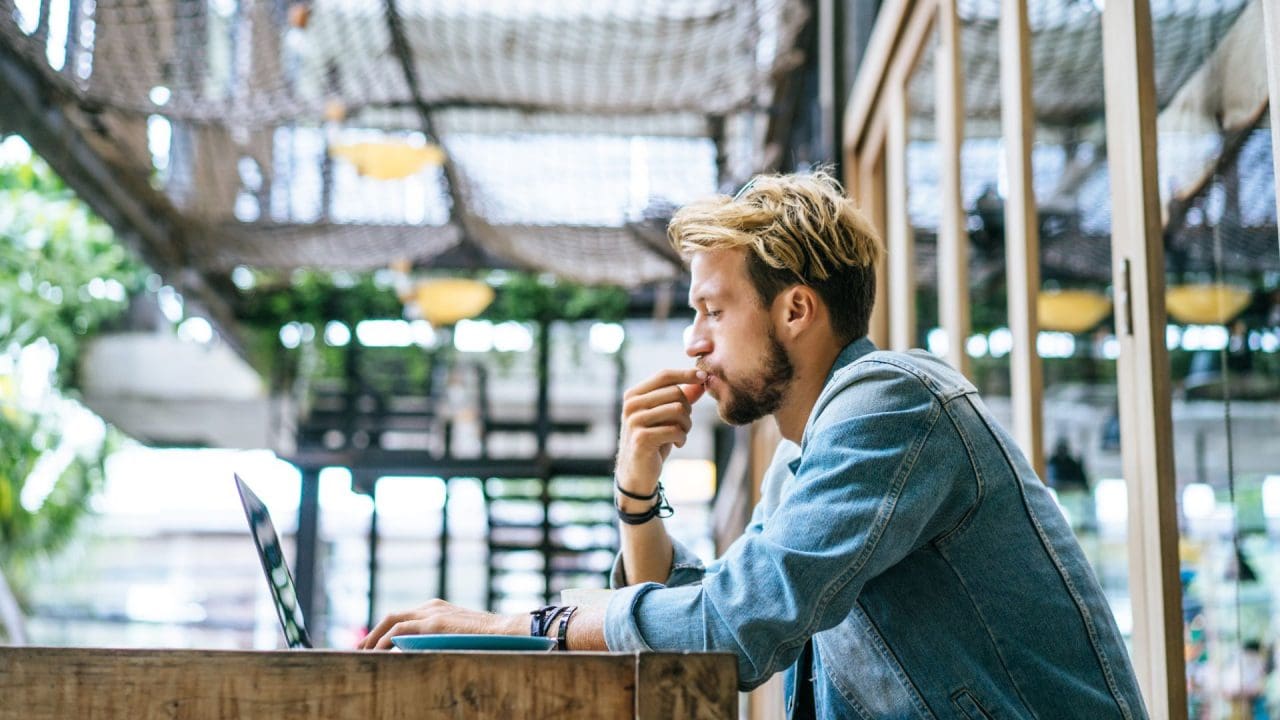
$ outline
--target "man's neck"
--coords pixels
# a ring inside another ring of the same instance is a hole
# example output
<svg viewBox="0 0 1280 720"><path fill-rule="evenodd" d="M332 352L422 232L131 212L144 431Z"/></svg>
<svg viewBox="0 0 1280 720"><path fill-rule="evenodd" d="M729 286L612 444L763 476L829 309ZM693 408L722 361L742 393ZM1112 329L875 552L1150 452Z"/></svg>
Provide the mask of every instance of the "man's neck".
<svg viewBox="0 0 1280 720"><path fill-rule="evenodd" d="M822 390L840 351L839 347L812 354L816 360L805 367L798 367L785 401L773 414L781 435L788 440L799 444L813 408Z"/></svg>

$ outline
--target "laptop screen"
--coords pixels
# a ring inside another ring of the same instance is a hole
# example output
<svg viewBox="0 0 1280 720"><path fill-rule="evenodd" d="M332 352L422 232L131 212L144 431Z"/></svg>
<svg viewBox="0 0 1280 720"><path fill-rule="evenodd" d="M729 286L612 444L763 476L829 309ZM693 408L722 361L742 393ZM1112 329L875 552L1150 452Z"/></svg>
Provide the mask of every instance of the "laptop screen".
<svg viewBox="0 0 1280 720"><path fill-rule="evenodd" d="M306 630L301 609L298 605L293 579L285 561L279 539L265 505L237 474L235 480L257 550L261 561L289 648L311 648L312 644Z"/></svg>

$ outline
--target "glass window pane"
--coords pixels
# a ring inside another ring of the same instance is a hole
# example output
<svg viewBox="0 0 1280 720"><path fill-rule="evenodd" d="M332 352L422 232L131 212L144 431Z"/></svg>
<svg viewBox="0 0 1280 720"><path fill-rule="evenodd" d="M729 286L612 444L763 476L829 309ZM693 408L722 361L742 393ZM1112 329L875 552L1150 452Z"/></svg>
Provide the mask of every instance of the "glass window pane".
<svg viewBox="0 0 1280 720"><path fill-rule="evenodd" d="M1280 333L1280 247L1277 243L1275 193L1260 2L1201 3L1193 15L1154 8L1159 110L1158 154L1164 242L1175 469L1178 501L1189 708L1193 718L1258 718L1280 711L1273 655L1280 628L1274 620L1279 575L1280 452L1274 443L1280 423ZM1171 59L1184 54L1191 59L1178 64Z"/></svg>

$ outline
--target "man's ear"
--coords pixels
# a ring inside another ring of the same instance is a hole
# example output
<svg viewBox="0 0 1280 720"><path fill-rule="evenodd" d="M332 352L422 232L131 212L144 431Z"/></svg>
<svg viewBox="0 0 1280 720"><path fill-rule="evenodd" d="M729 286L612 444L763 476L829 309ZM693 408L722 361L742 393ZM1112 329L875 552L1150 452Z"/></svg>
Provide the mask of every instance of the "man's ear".
<svg viewBox="0 0 1280 720"><path fill-rule="evenodd" d="M801 334L816 322L821 312L820 299L815 291L809 286L797 284L782 291L775 300L775 318L778 322L780 332L793 338Z"/></svg>

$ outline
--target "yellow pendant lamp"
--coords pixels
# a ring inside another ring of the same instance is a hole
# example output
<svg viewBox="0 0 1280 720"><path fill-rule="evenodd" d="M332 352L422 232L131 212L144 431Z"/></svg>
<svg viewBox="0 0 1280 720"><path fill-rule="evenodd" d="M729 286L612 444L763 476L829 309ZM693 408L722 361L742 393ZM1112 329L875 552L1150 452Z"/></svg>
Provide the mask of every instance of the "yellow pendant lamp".
<svg viewBox="0 0 1280 720"><path fill-rule="evenodd" d="M1166 292L1166 304L1169 315L1179 322L1186 324L1225 324L1231 321L1245 309L1251 300L1252 294L1248 289L1223 283L1198 283L1170 287Z"/></svg>
<svg viewBox="0 0 1280 720"><path fill-rule="evenodd" d="M494 299L494 291L488 284L476 280L461 278L444 278L423 281L417 284L412 291L411 299L423 317L435 327L440 327L454 324L461 320L472 318L484 311Z"/></svg>
<svg viewBox="0 0 1280 720"><path fill-rule="evenodd" d="M402 179L418 172L428 165L441 165L446 157L440 146L433 144L414 144L396 141L392 142L366 142L334 145L330 149L330 154L353 164L360 175L382 180Z"/></svg>
<svg viewBox="0 0 1280 720"><path fill-rule="evenodd" d="M1087 290L1044 290L1039 293L1037 300L1038 323L1041 329L1076 334L1087 332L1097 326L1112 310L1112 304L1109 298L1098 292Z"/></svg>

